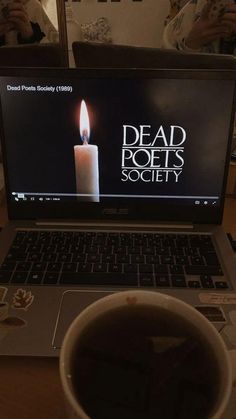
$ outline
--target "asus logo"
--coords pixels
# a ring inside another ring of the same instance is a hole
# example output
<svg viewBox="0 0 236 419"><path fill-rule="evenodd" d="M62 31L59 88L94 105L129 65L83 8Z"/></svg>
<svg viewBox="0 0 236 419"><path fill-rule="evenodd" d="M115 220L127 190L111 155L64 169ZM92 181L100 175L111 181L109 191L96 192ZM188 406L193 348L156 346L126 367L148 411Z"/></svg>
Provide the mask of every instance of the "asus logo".
<svg viewBox="0 0 236 419"><path fill-rule="evenodd" d="M106 208L104 209L103 209L102 213L105 215L127 215L129 212L128 208Z"/></svg>

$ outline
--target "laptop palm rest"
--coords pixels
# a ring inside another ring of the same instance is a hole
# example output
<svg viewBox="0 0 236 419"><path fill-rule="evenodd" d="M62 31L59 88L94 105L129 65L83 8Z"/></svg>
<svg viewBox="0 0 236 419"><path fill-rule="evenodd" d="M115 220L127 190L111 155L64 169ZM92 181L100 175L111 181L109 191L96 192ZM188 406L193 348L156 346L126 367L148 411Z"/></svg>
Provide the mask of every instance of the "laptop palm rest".
<svg viewBox="0 0 236 419"><path fill-rule="evenodd" d="M104 297L110 294L115 291L83 290L69 290L63 293L56 324L52 345L54 349L61 349L62 342L68 328L73 321L85 308L99 299ZM220 332L225 323L225 317L220 307L214 307L214 310L218 310L218 314L219 318L215 322L214 318L209 317L206 313L206 306L199 305L195 307L200 311L211 321L212 321L217 330ZM209 307L210 310L213 307Z"/></svg>
<svg viewBox="0 0 236 419"><path fill-rule="evenodd" d="M54 349L60 349L62 344L63 339L68 328L72 322L79 314L83 310L88 306L99 299L108 295L113 291L108 291L90 290L69 290L63 293L58 315L57 322L55 330L52 344Z"/></svg>

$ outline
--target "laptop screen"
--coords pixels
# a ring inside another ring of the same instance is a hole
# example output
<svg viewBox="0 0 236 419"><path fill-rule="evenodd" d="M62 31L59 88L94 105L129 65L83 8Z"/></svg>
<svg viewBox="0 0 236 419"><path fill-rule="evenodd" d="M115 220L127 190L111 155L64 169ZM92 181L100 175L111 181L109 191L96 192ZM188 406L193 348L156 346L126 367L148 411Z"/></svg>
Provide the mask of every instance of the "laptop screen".
<svg viewBox="0 0 236 419"><path fill-rule="evenodd" d="M95 215L98 208L116 208L122 206L141 208L149 206L154 211L156 207L200 208L220 206L225 178L225 170L232 117L234 82L232 73L216 72L172 71L100 71L58 70L52 69L39 72L32 71L26 74L18 70L17 74L0 77L3 138L3 147L6 169L8 198L13 208L76 208L79 213L87 208ZM123 208L124 214L129 212Z"/></svg>

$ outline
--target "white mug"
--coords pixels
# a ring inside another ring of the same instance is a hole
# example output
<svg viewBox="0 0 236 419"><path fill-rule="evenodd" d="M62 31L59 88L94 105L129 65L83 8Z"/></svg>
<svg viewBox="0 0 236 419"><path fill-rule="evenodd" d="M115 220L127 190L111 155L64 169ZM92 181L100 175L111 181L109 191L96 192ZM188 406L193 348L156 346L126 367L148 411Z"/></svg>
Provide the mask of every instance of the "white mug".
<svg viewBox="0 0 236 419"><path fill-rule="evenodd" d="M79 402L73 389L71 365L72 356L74 348L79 346L80 342L80 337L87 326L92 324L100 315L106 314L117 308L127 307L127 304L141 305L158 308L163 308L169 312L188 320L198 331L202 339L206 341L214 353L218 367L219 373L219 391L216 399L209 419L220 419L224 412L228 403L236 375L235 362L233 366L233 352L235 357L236 351L228 351L223 340L213 325L201 314L196 309L182 301L170 296L156 292L138 290L118 292L109 295L88 306L85 310L80 313L77 318L73 321L64 338L60 355L60 375L66 402L66 410L70 419L90 419Z"/></svg>

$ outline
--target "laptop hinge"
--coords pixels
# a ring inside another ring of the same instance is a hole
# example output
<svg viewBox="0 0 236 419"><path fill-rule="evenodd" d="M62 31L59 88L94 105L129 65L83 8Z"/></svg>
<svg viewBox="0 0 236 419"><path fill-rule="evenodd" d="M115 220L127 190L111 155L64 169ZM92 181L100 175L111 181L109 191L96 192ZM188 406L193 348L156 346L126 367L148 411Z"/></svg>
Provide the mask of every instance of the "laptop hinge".
<svg viewBox="0 0 236 419"><path fill-rule="evenodd" d="M83 222L71 221L71 222L60 220L62 221L38 220L35 225L42 227L57 227L62 228L60 227L75 228L75 227L82 228L80 227L87 228L95 227L108 228L127 228L158 229L162 228L165 229L177 229L182 230L184 229L191 230L195 229L192 223L180 223L182 224L174 223L148 223L116 222L97 222L91 221Z"/></svg>

